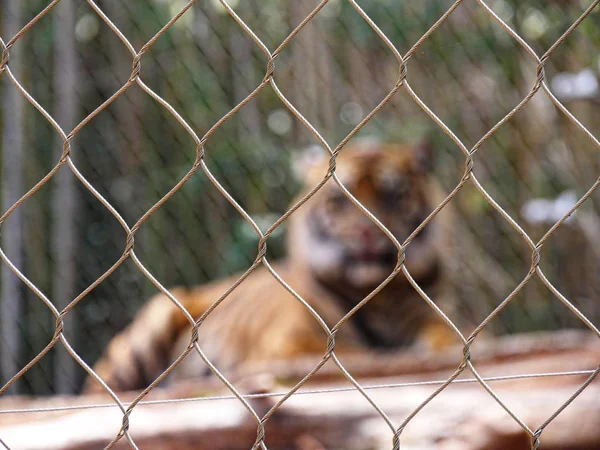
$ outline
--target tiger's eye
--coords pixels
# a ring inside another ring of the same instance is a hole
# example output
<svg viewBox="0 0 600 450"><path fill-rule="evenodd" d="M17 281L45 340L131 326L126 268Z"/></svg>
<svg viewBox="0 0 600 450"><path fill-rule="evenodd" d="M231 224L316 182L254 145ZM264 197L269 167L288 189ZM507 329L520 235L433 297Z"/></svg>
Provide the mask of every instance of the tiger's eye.
<svg viewBox="0 0 600 450"><path fill-rule="evenodd" d="M330 196L327 200L327 205L328 209L336 211L338 211L344 208L349 202L349 200L341 193L337 193L335 194Z"/></svg>
<svg viewBox="0 0 600 450"><path fill-rule="evenodd" d="M403 181L397 182L390 186L387 186L382 189L380 194L383 201L387 204L393 204L397 203L403 199L409 191L408 181L404 180Z"/></svg>

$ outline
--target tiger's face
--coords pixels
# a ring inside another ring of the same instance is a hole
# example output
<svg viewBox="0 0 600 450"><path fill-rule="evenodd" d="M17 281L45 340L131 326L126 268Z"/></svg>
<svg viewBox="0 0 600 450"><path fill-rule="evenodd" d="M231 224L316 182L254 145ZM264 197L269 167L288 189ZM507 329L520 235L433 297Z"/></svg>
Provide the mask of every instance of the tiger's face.
<svg viewBox="0 0 600 450"><path fill-rule="evenodd" d="M347 198L332 178L301 208L290 219L289 247L292 260L301 261L316 278L329 284L342 283L347 287L362 290L375 288L392 272L398 257L397 248L378 226ZM369 142L358 144L343 149L337 159L336 173L343 184L361 204L365 206L401 243L418 227L435 207L430 190L428 163L428 153L425 148L415 149L398 145ZM406 264L412 275L417 277L429 269L437 260L432 224L428 224L408 246L406 253ZM325 155L319 160L304 164L302 172L307 189L313 188L323 177L330 162Z"/></svg>

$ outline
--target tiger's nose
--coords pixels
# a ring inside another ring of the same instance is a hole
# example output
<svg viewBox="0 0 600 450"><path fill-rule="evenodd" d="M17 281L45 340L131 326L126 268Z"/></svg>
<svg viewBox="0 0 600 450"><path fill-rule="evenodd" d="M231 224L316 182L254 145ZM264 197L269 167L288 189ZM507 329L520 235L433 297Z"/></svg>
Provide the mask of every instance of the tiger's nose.
<svg viewBox="0 0 600 450"><path fill-rule="evenodd" d="M374 225L370 224L368 225L357 225L355 229L355 234L357 238L368 244L373 243L376 239L382 232Z"/></svg>

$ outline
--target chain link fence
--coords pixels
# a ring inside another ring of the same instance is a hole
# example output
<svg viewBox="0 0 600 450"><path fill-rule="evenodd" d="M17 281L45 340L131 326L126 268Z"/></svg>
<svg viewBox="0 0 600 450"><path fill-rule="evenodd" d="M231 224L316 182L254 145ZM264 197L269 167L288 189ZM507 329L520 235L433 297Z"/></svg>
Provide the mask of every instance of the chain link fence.
<svg viewBox="0 0 600 450"><path fill-rule="evenodd" d="M297 191L288 165L293 154L306 145L318 144L334 158L353 136L376 135L414 142L426 133L435 144L436 176L449 195L423 226L449 201L461 217L448 255L459 312L480 324L470 336L463 336L464 358L457 371L402 424L395 424L372 402L394 434L393 448L398 448L402 429L415 414L466 369L530 435L537 449L541 432L556 414L536 430L529 429L494 393L471 365L469 347L482 329L498 333L586 326L598 335L599 302L600 230L598 129L600 19L596 1L471 1L375 2L335 1L187 2L181 0L141 2L3 1L1 11L2 155L2 253L1 342L2 394L8 391L41 394L76 391L109 339L129 322L144 300L166 286L195 284L265 264L283 254L282 241L290 200ZM263 424L320 366L261 417L217 369L210 367L257 420L256 448L267 448ZM123 413L123 427L109 447L124 437L136 449L128 429L128 414L162 376L127 407L111 392ZM325 361L331 358L368 401L370 397L336 359L334 331L347 317L331 330ZM422 292L424 299L453 327L452 321ZM397 266L398 276L410 276L404 266ZM411 241L395 244L403 250Z"/></svg>

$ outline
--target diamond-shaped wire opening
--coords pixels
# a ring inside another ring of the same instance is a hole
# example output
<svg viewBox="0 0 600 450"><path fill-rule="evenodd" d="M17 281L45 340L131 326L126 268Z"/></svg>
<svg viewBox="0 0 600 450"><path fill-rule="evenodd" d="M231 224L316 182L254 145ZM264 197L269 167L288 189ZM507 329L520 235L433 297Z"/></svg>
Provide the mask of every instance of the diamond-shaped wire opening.
<svg viewBox="0 0 600 450"><path fill-rule="evenodd" d="M344 3L328 2L321 11L298 32L290 42L288 50L277 57L277 81L281 82L280 89L306 119L314 126L322 131L326 139L333 139L330 129L338 124L335 108L340 99L336 98L327 99L321 94L325 92L335 92L340 96L347 97L348 101L340 113L340 118L345 125L343 137L362 120L367 113L376 107L394 86L397 78L386 76L394 72L396 68L387 46L371 28L349 4ZM352 54L354 39L369 39L378 45L377 62L382 68L376 72L379 78L372 80L364 61ZM343 16L354 20L354 25L361 25L361 30L346 29L347 39L337 39L332 43L329 28L334 26L333 19L338 20L341 8L348 9ZM301 1L293 12L303 17L311 11L313 5L300 5ZM326 58L328 53L337 58L334 62ZM339 86L340 78L345 78L343 86ZM284 83L286 78L291 78L293 83ZM353 77L354 72L361 73L361 76Z"/></svg>
<svg viewBox="0 0 600 450"><path fill-rule="evenodd" d="M597 375L596 367L597 365L595 361L592 361L589 366L581 362L580 367L585 368L584 372L591 372L584 375L584 384L571 392L564 392L560 400L553 396L553 401L557 402L559 406L557 409L562 411L566 404L571 402L583 389L586 386L594 380ZM500 319L510 307L522 302L524 291L518 290L511 295L510 302L506 302L502 309L497 309L488 316L489 321L485 326L484 330ZM509 398L506 402L502 400L503 407L508 411L527 411L527 403L522 403L519 398L519 403L515 403L515 400ZM477 357L474 357L468 367L477 378L481 375L476 371L473 365L477 363ZM501 395L485 388L497 401L504 398L506 391ZM536 277L533 277L524 285L537 284L543 285L543 282ZM514 388L518 390L521 382L526 385L526 380L517 380L510 384L515 386ZM477 342L476 340L471 350L476 354L483 355L476 350ZM533 429L535 425L542 425L523 421ZM538 370L543 373L544 370L541 361ZM531 437L534 432L525 428L524 429ZM521 413L516 413L517 417L520 417ZM501 371L499 367L494 370ZM522 368L520 371L517 369L518 372L522 372ZM551 417L556 416L552 413ZM511 416L515 417L509 412Z"/></svg>

